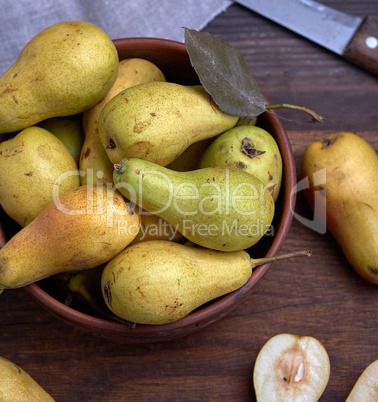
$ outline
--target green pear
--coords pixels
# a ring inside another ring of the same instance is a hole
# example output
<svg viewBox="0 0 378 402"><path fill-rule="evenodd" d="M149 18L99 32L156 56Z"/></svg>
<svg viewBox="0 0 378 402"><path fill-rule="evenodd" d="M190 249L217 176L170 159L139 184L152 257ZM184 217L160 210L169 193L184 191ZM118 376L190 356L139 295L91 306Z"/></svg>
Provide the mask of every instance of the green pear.
<svg viewBox="0 0 378 402"><path fill-rule="evenodd" d="M50 204L28 225L13 236L0 251L0 292L4 289L21 287L47 277L64 272L79 271L93 268L108 261L125 248L134 239L140 228L140 221L139 214L134 210L134 206L124 199L120 193L109 186L98 185L94 186L81 186L65 193L61 197Z"/></svg>
<svg viewBox="0 0 378 402"><path fill-rule="evenodd" d="M13 65L0 77L0 133L14 132L30 126L48 118L72 115L82 112L95 104L103 98L115 81L118 67L118 54L114 44L107 34L97 26L91 23L83 21L68 21L55 24L45 29L39 33L28 42Z"/></svg>
<svg viewBox="0 0 378 402"><path fill-rule="evenodd" d="M84 141L84 134L82 122L82 114L76 114L78 115L63 117L54 117L43 121L38 124L38 126L44 128L56 136L67 148L73 157L78 167L79 165L80 155L82 146Z"/></svg>
<svg viewBox="0 0 378 402"><path fill-rule="evenodd" d="M62 194L79 186L80 182L78 168L71 154L62 142L47 130L37 126L31 126L21 131L13 138L0 143L0 203L6 213L23 227L29 224L45 207Z"/></svg>
<svg viewBox="0 0 378 402"><path fill-rule="evenodd" d="M215 139L204 152L198 166L199 168L220 166L237 167L259 178L272 194L274 200L277 200L281 186L282 178L282 158L277 144L272 135L265 130L256 126L245 125L241 125L226 131Z"/></svg>
<svg viewBox="0 0 378 402"><path fill-rule="evenodd" d="M248 253L244 250L229 252L216 251L200 247L193 247L163 240L153 240L132 245L128 247L106 264L101 277L101 287L104 299L107 305L112 312L123 319L133 323L157 325L170 323L179 320L198 307L216 298L231 292L243 286L251 276L253 268L259 265L299 255L309 255L307 251L259 259L251 259Z"/></svg>
<svg viewBox="0 0 378 402"><path fill-rule="evenodd" d="M360 401L369 402L376 402L378 399L378 360L375 360L366 368L358 379L348 397L345 402L362 402Z"/></svg>
<svg viewBox="0 0 378 402"><path fill-rule="evenodd" d="M153 81L165 81L165 77L159 68L150 61L138 58L130 58L119 62L118 74L115 82L111 88L101 101L88 110L83 113L83 122L85 138L80 157L79 168L83 173L81 176L81 184L98 183L113 183L113 165L110 161L100 139L98 131L98 122L100 114L106 104L111 99L120 92L125 89L141 83Z"/></svg>
<svg viewBox="0 0 378 402"><path fill-rule="evenodd" d="M134 158L124 158L121 163L115 165L114 178L114 183L116 187L124 196L144 209L160 217L170 224L189 240L198 245L212 249L224 251L229 251L246 249L257 243L270 228L274 214L275 205L271 194L257 178L239 169L221 168L207 168L186 172L178 172L145 160Z"/></svg>
<svg viewBox="0 0 378 402"><path fill-rule="evenodd" d="M253 373L253 380L256 397L257 402L285 401L296 402L315 402L319 400L325 389L328 383L330 375L330 363L328 353L322 344L315 338L308 336L299 336L291 334L280 334L273 337L264 344L259 353L256 360Z"/></svg>
<svg viewBox="0 0 378 402"><path fill-rule="evenodd" d="M134 157L148 160L164 166L169 164L193 143L215 136L233 127L238 122L238 117L229 116L220 110L211 97L201 85L187 86L169 82L150 82L129 88L121 92L107 103L100 115L99 124L99 133L101 141L112 163L117 163L126 157Z"/></svg>
<svg viewBox="0 0 378 402"><path fill-rule="evenodd" d="M20 367L11 361L3 357L0 357L0 400L4 402L26 402L30 401L49 402L53 402L54 400L29 374Z"/></svg>
<svg viewBox="0 0 378 402"><path fill-rule="evenodd" d="M307 147L303 154L301 170L302 177L308 178L309 186L305 193L310 205L318 213L318 218L337 241L348 261L358 274L374 284L378 284L378 212L378 157L376 152L370 144L358 135L348 132L339 132L331 135L324 140L314 142ZM323 171L325 178L320 178Z"/></svg>

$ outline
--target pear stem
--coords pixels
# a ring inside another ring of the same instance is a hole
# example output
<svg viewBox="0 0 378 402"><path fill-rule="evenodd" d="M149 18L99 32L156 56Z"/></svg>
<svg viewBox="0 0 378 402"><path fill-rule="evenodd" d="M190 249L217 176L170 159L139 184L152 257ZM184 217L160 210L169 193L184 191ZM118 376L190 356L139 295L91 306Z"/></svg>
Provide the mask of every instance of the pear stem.
<svg viewBox="0 0 378 402"><path fill-rule="evenodd" d="M286 259L299 256L311 256L312 252L308 250L301 250L303 251L298 251L290 253L280 255L271 257L268 257L256 259L250 259L251 265L252 269L253 268L266 263L271 263L277 261Z"/></svg>
<svg viewBox="0 0 378 402"><path fill-rule="evenodd" d="M325 118L314 111L306 107L297 105L283 103L281 104L271 105L267 105L264 107L268 110L273 109L291 109L300 111L304 112L308 114L312 117L313 121L316 122L323 123L325 120Z"/></svg>

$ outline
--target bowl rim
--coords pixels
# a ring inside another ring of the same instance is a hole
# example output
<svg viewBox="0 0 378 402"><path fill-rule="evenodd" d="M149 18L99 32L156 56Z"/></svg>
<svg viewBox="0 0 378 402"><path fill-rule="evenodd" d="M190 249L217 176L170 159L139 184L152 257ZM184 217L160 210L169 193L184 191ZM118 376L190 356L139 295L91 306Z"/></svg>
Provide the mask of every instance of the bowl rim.
<svg viewBox="0 0 378 402"><path fill-rule="evenodd" d="M140 342L147 342L168 340L194 332L222 318L239 305L247 294L260 282L272 264L266 263L254 269L253 273L245 285L238 289L221 297L213 303L190 313L186 317L171 323L160 325L154 325L138 324L133 328L120 322L112 321L103 318L92 316L72 308L59 301L45 291L35 282L24 287L28 294L44 308L64 321L79 327L93 330L100 335L106 334L119 336L125 340ZM276 140L279 147L283 162L283 184L281 188L282 196L282 215L275 230L275 236L265 256L274 256L280 251L287 236L293 219L292 206L295 202L296 194L290 190L296 185L297 180L294 157L290 141L282 122L277 116L274 110L263 113L263 117L269 124L272 130L281 134ZM143 45L157 50L161 48L188 56L184 43L176 41L158 38L138 37L125 38L115 39L113 41L117 48L126 46L128 50L138 50ZM7 239L0 221L0 248L4 245Z"/></svg>

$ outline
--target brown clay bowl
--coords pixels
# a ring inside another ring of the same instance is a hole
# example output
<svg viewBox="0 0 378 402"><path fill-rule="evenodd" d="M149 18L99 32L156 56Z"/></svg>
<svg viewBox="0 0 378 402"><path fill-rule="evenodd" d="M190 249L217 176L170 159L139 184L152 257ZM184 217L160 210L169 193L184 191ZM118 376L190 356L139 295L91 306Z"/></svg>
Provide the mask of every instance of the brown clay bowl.
<svg viewBox="0 0 378 402"><path fill-rule="evenodd" d="M105 319L79 306L67 306L59 295L58 291L48 279L26 286L25 290L45 309L60 319L69 324L103 338L130 343L148 343L165 341L188 335L200 330L221 319L237 307L255 288L269 269L271 264L264 264L256 269L246 284L241 288L214 301L198 309L179 321L168 324L155 326L151 325L137 325L133 328L122 323ZM294 159L289 139L280 119L276 118L273 113L269 114L265 113L259 117L258 124L274 136L278 144L283 160L283 182L280 195L276 203L276 211L273 223L274 234L263 238L252 249L248 250L254 258L277 255L282 247L292 222L292 206L295 201L295 195L291 194L291 190L296 184L296 173ZM128 38L113 40L118 50L120 60L134 57L145 58L156 64L165 74L167 81L188 85L198 84L199 80L191 64L185 47L183 43L161 39L149 38ZM0 214L0 247L20 228L17 228L1 209Z"/></svg>

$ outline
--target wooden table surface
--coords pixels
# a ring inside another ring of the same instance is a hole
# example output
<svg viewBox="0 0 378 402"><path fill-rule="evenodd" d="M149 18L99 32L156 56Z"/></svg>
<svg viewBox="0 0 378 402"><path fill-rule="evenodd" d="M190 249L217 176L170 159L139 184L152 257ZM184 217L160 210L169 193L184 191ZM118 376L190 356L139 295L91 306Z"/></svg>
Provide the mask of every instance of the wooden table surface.
<svg viewBox="0 0 378 402"><path fill-rule="evenodd" d="M313 336L323 343L330 357L331 375L321 401L344 401L362 371L378 357L378 300L377 287L360 278L348 264L331 234L320 234L303 225L295 217L282 253L298 249L312 249L313 257L275 263L252 294L230 315L199 332L175 341L145 345L117 344L100 339L60 321L38 306L23 289L5 291L1 296L0 310L1 330L0 354L21 366L58 401L119 401L123 400L168 401L255 401L252 377L256 356L265 342L273 336L282 333ZM279 112L290 121L284 122L290 138L298 168L305 146L334 131L354 131L367 140L378 150L378 80L334 54L259 16L241 6L234 4L210 23L205 30L227 41L241 51L260 87L272 103L288 102L308 106L327 118L323 125L308 124L307 116L296 112ZM374 0L322 0L324 4L358 16L369 14L378 19L378 2ZM298 193L296 214L312 218L302 194Z"/></svg>

